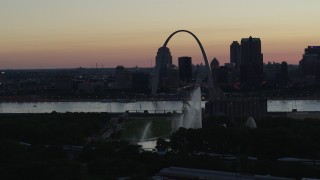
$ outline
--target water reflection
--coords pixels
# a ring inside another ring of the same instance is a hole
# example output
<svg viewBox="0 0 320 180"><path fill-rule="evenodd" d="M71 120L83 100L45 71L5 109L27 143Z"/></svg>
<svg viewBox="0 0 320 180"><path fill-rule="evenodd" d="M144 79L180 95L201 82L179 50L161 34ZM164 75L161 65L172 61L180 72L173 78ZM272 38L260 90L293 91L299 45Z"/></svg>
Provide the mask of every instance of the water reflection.
<svg viewBox="0 0 320 180"><path fill-rule="evenodd" d="M143 149L153 151L151 150L155 149L157 141L156 140L152 140L150 141L145 141L137 143L137 144L142 146Z"/></svg>

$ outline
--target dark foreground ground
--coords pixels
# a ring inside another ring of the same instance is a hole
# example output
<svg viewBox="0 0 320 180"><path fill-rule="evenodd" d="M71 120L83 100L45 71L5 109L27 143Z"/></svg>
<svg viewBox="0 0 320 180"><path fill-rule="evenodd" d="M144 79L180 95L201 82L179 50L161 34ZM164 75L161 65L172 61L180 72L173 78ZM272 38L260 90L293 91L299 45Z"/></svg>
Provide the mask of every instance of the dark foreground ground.
<svg viewBox="0 0 320 180"><path fill-rule="evenodd" d="M258 128L254 129L246 128L241 119L232 122L225 118L209 118L205 120L206 127L201 129L186 129L182 128L170 135L169 140L159 139L156 148L161 151L169 151L164 155L159 155L155 152L143 151L140 146L120 140L125 132L116 132L109 138L100 138L104 131L112 126L111 115L106 113L49 113L47 114L0 114L0 179L91 179L95 180L106 179L115 179L119 177L130 177L134 179L148 179L158 172L163 168L174 166L190 168L236 172L297 178L305 177L314 178L320 178L320 166L316 159L320 159L320 120L313 119L297 120L283 118L262 120L257 122ZM305 162L294 162L278 161L284 157L304 158ZM226 124L227 128L220 126L220 124Z"/></svg>

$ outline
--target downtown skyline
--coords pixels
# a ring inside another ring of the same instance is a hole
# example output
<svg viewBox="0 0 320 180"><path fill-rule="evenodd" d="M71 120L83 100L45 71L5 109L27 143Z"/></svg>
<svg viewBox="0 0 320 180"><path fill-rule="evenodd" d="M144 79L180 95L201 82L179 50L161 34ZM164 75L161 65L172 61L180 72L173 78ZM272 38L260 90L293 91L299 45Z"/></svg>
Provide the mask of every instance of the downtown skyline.
<svg viewBox="0 0 320 180"><path fill-rule="evenodd" d="M6 2L0 2L0 21L2 25L0 36L0 69L66 68L85 67L95 67L96 63L101 66L108 67L116 67L117 65L147 67L154 66L157 49L162 46L166 38L173 32L180 29L186 29L198 36L206 51L209 61L215 57L222 63L230 62L229 48L231 43L250 36L260 38L264 57L264 62L271 61L281 62L286 61L291 64L297 64L301 59L305 48L309 45L319 45L320 24L316 22L320 15L316 12L320 2L316 0L302 1L297 0L263 1L246 0L242 1L230 0L226 1L218 0L212 1L206 0L199 2L189 0L163 1L117 1L113 0L107 1L98 0L92 1L79 0L59 1L47 1L33 0L23 1L14 0ZM173 38L168 45L173 57L173 63L177 64L179 56L192 56L194 64L203 63L202 56L196 42L187 34L181 33Z"/></svg>

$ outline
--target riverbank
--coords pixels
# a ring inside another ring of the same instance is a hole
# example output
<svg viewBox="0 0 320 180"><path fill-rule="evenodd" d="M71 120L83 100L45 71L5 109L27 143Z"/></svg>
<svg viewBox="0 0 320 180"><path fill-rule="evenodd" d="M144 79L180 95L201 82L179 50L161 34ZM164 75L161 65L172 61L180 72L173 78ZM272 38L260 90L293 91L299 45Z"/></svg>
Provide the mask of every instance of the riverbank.
<svg viewBox="0 0 320 180"><path fill-rule="evenodd" d="M22 102L20 103L29 102L101 102L105 103L112 102L131 103L131 102L148 101L182 101L186 99L184 98L156 98L152 97L140 98L135 99L135 98L122 99L114 98L105 99L103 98L57 98L53 99L49 98L44 98L32 97L26 96L28 97L0 97L0 102L4 102L8 103L13 102Z"/></svg>
<svg viewBox="0 0 320 180"><path fill-rule="evenodd" d="M148 113L181 113L182 107L184 106L184 101L172 101L156 100L152 101L144 100L146 101L124 102L108 102L104 103L99 101L55 101L13 102L0 102L0 113L50 113L54 111L62 113L65 112L97 112L120 113L128 112L133 113L141 113L139 114ZM320 100L268 100L267 105L267 112L282 112L286 113L295 110L299 112L320 112ZM206 101L202 101L201 106L204 109ZM187 105L186 101L185 105Z"/></svg>
<svg viewBox="0 0 320 180"><path fill-rule="evenodd" d="M16 103L14 102L24 103L31 102L29 103L40 102L103 102L105 103L112 102L129 103L145 101L183 101L188 100L188 98L174 97L154 97L148 96L136 98L112 98L112 97L105 99L107 98L96 98L98 97L92 98L63 98L59 97L49 98L45 98L37 96L0 96L0 102L10 103L11 102ZM305 96L303 97L269 97L265 98L269 101L286 100L319 100L320 102L320 97L312 96ZM254 97L227 97L230 98L256 98ZM204 101L208 101L208 99L201 99Z"/></svg>
<svg viewBox="0 0 320 180"><path fill-rule="evenodd" d="M282 98L276 97L274 98L267 98L267 100L320 100L320 97L288 97L290 98L286 97Z"/></svg>

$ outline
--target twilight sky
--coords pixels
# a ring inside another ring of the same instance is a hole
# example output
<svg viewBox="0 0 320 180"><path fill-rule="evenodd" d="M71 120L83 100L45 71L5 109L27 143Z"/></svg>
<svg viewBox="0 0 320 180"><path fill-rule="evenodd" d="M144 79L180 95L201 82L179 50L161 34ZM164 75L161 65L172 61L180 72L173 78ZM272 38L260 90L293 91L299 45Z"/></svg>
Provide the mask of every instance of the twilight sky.
<svg viewBox="0 0 320 180"><path fill-rule="evenodd" d="M216 56L221 63L229 62L229 47L233 40L239 41L244 37L252 36L261 38L264 57L264 62L271 61L280 62L284 60L295 65L300 60L306 45L320 45L320 16L319 12L320 0L198 0L63 0L1 0L0 5L0 69L43 68L60 68L95 67L97 62L99 66L110 67L115 67L116 65L149 67L154 64L156 52L170 34L176 30L183 29L189 30L196 34L202 43L210 60ZM177 57L185 55L193 57L193 63L199 63L203 61L198 46L191 36L185 33L180 33L173 37L168 45L174 58L174 63L177 63Z"/></svg>

